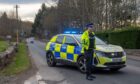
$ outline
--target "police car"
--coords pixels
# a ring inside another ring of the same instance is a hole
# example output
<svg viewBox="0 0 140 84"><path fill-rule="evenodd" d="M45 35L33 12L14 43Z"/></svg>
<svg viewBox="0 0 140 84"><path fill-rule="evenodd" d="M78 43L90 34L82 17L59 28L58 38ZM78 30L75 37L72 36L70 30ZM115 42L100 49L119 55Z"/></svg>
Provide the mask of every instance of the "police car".
<svg viewBox="0 0 140 84"><path fill-rule="evenodd" d="M83 53L81 53L82 48L81 41L81 34L60 34L55 36L47 43L46 48L46 57L48 66L53 67L51 66L55 66L58 63L66 63L73 64L77 66L81 72L85 73L86 71L85 61L85 57ZM115 45L107 44L103 41L97 37L96 38L96 45L95 54L93 55L95 59L94 60L93 66L96 68L103 69L108 69L112 71L117 71L122 68L126 66L126 55L122 47Z"/></svg>

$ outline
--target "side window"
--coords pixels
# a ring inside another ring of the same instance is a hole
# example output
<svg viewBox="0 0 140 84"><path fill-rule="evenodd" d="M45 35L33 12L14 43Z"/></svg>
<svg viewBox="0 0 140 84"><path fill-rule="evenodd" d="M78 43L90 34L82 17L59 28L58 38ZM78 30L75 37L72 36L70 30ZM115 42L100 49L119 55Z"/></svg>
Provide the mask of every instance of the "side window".
<svg viewBox="0 0 140 84"><path fill-rule="evenodd" d="M70 36L66 36L66 39L65 44L71 45L75 46L78 45L75 39Z"/></svg>
<svg viewBox="0 0 140 84"><path fill-rule="evenodd" d="M56 43L58 43L62 44L64 36L58 36L56 40Z"/></svg>

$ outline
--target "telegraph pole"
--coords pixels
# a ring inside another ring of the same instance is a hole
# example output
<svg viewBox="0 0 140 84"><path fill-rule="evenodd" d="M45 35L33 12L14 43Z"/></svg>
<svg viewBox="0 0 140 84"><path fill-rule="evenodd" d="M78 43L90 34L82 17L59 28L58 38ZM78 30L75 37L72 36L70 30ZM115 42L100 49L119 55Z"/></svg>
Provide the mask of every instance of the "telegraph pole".
<svg viewBox="0 0 140 84"><path fill-rule="evenodd" d="M108 8L107 4L108 6L108 1L106 0L106 23L105 27L107 28L104 29L107 29L108 25Z"/></svg>
<svg viewBox="0 0 140 84"><path fill-rule="evenodd" d="M19 42L19 30L18 26L19 28L18 19L18 10L19 6L17 5L15 6L16 10L16 14L17 24L17 28L16 37L17 45Z"/></svg>

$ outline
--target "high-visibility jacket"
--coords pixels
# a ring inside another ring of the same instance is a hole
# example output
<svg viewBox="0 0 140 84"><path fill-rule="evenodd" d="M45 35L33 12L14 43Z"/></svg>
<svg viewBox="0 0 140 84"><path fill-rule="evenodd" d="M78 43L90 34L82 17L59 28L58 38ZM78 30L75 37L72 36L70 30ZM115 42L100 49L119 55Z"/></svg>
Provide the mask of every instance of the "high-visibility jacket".
<svg viewBox="0 0 140 84"><path fill-rule="evenodd" d="M87 31L85 31L82 35L81 39L82 43L82 51L80 52L84 53L85 48L87 51L89 48L90 43L89 36L89 32ZM95 40L94 41L94 49L96 49ZM96 35L94 34L96 33L92 32L93 35Z"/></svg>

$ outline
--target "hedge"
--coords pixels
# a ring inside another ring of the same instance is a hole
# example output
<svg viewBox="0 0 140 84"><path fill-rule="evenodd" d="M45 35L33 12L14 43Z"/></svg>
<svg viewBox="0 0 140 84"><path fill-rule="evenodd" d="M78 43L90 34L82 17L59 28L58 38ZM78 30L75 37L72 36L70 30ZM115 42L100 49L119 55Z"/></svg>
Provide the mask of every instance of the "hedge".
<svg viewBox="0 0 140 84"><path fill-rule="evenodd" d="M127 49L140 49L140 28L132 28L130 29L131 28L127 29L119 30L108 32L100 32L96 33L97 36L104 40L108 41L108 43L116 45L119 45Z"/></svg>

